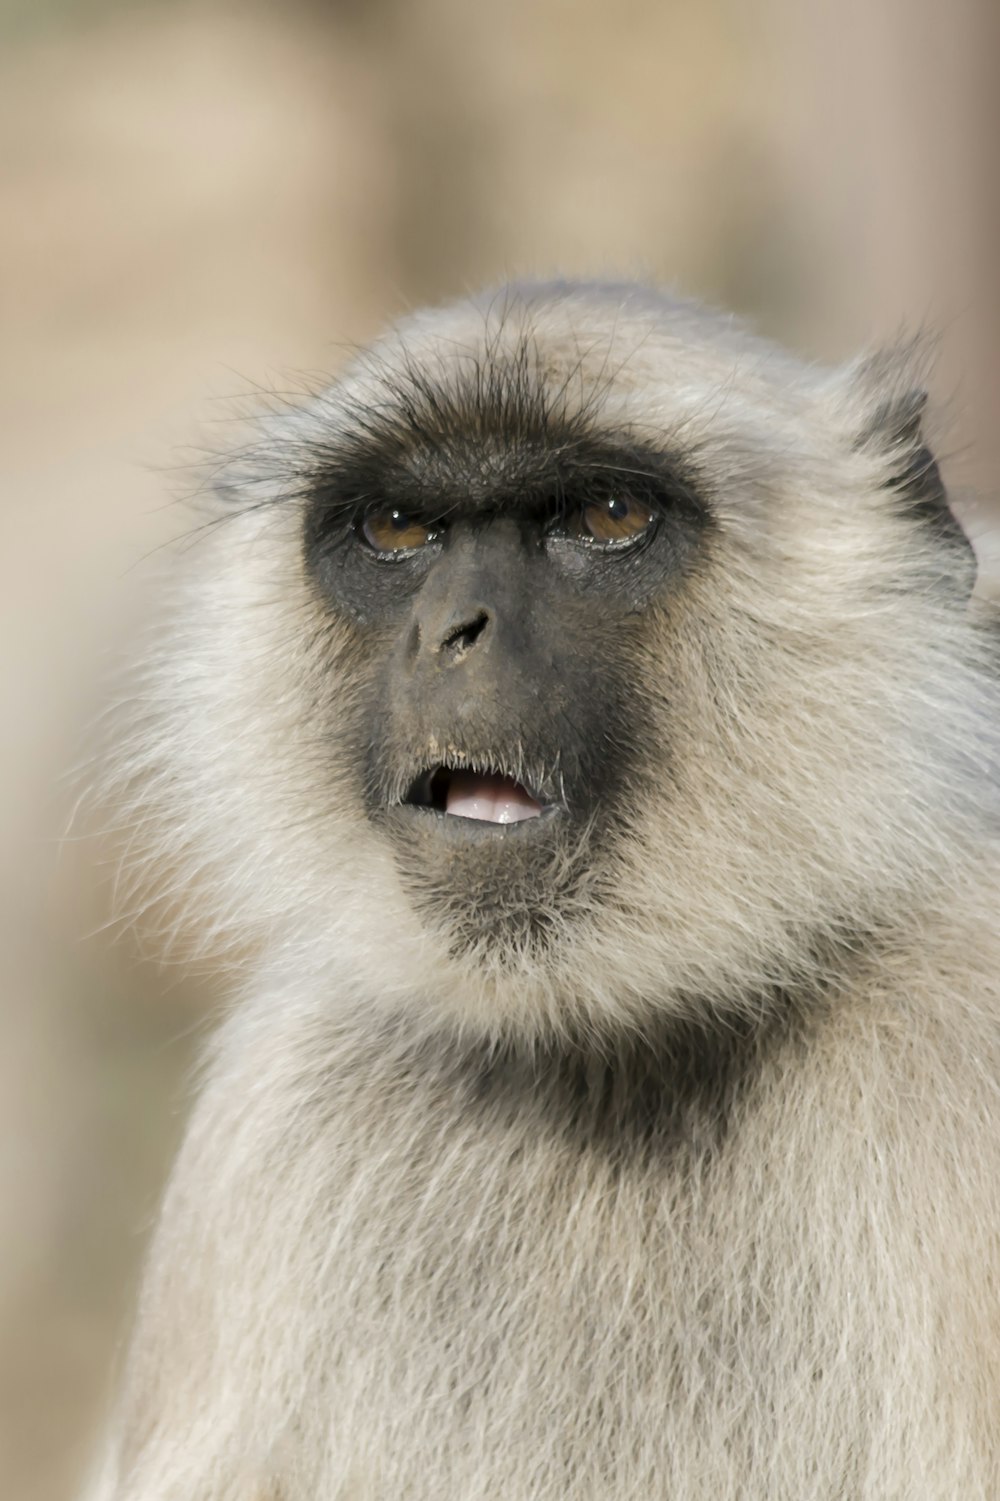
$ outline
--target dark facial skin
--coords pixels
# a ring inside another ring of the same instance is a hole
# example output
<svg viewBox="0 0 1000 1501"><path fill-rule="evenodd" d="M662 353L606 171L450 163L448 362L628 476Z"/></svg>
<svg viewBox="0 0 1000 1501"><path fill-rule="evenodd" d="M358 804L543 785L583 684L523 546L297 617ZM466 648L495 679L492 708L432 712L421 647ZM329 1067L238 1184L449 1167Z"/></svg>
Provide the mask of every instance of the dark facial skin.
<svg viewBox="0 0 1000 1501"><path fill-rule="evenodd" d="M614 826L648 722L636 663L644 614L680 586L708 517L673 460L649 448L610 440L585 430L541 424L533 432L523 419L505 434L502 413L450 414L446 432L416 432L404 421L339 445L315 484L305 532L306 558L325 604L366 640L370 690L365 717L364 784L368 815L392 842L399 866L416 902L447 916L463 945L485 939L525 942L544 928L541 901L551 910L556 869L564 900L572 895L573 868L591 868L593 848ZM507 778L542 814L511 823L485 822L444 812L450 776L458 768Z"/></svg>

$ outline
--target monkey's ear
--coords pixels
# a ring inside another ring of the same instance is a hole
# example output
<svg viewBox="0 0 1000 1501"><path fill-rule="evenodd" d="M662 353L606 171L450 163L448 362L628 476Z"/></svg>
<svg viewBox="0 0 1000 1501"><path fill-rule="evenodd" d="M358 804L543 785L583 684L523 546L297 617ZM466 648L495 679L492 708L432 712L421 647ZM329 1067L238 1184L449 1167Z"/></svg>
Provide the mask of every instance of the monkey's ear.
<svg viewBox="0 0 1000 1501"><path fill-rule="evenodd" d="M972 590L975 580L975 556L966 534L952 512L938 464L924 437L923 421L928 399L927 391L918 386L909 387L877 396L858 439L858 447L881 453L886 465L884 487L902 511L927 528L936 541L953 553L960 552L968 568L968 591ZM877 356L862 367L862 375L872 384L885 373L884 357Z"/></svg>

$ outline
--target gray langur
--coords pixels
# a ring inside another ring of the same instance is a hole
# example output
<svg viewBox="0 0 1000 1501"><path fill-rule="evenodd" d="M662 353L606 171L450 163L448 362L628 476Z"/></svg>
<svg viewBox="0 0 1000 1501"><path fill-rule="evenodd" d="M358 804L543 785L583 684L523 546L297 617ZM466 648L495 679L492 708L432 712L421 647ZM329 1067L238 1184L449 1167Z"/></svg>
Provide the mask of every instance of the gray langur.
<svg viewBox="0 0 1000 1501"><path fill-rule="evenodd" d="M269 416L219 482L220 522L186 558L116 771L134 826L175 895L241 947L244 980L217 1038L155 1237L96 1501L984 1501L1000 1496L1000 713L996 623L972 593L972 565L925 437L918 349L904 347L834 371L803 364L724 317L638 286L527 283L406 319L300 410Z"/></svg>

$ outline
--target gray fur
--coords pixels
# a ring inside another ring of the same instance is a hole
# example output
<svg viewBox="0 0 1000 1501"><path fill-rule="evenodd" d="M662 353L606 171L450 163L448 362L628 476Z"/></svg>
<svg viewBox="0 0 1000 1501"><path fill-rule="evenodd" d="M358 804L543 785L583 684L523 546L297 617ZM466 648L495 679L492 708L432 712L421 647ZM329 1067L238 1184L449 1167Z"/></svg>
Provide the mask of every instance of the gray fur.
<svg viewBox="0 0 1000 1501"><path fill-rule="evenodd" d="M185 560L115 772L136 838L176 918L251 954L232 1014L216 1039L149 1260L118 1416L93 1501L827 1501L985 1501L1000 1494L1000 1002L996 627L969 601L963 552L901 503L897 484L914 442L921 353L908 347L836 372L805 366L723 317L633 286L519 285L405 321L299 412L266 419L227 474L219 522ZM372 413L387 421L414 380L448 392L511 367L526 370L551 410L586 411L593 423L682 451L710 490L716 522L676 597L649 610L641 671L652 707L651 738L622 829L602 868L553 887L545 946L456 945L448 914L413 902L385 843L365 817L343 729L359 712L356 628L327 611L304 573L301 516L316 458ZM648 1058L674 1058L677 1098L639 1119Z"/></svg>

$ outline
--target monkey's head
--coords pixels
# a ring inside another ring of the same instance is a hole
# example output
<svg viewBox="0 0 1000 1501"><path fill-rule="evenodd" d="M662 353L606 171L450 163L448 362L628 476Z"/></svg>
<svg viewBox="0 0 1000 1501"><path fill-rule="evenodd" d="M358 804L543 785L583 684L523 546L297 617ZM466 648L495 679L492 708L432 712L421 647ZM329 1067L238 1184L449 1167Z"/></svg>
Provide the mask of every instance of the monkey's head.
<svg viewBox="0 0 1000 1501"><path fill-rule="evenodd" d="M833 372L805 366L722 317L634 286L526 285L411 318L358 359L336 385L298 410L267 419L222 480L222 515L186 569L173 625L153 668L152 715L129 749L178 890L203 892L213 922L261 937L276 966L306 967L336 1005L389 1005L494 1034L642 1025L651 1018L750 1006L835 964L925 902L959 867L981 787L985 653L969 613L970 559L921 431L922 398L906 351Z"/></svg>

